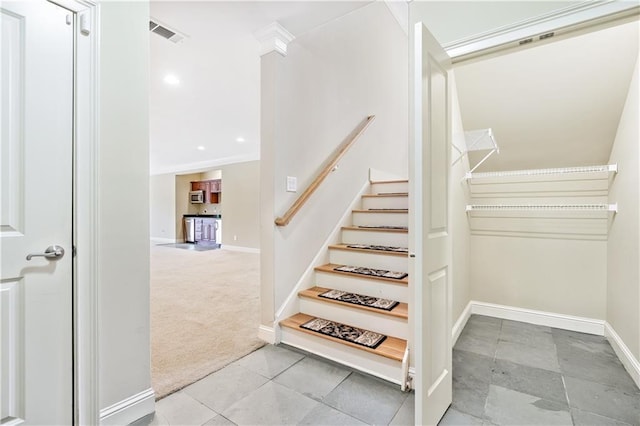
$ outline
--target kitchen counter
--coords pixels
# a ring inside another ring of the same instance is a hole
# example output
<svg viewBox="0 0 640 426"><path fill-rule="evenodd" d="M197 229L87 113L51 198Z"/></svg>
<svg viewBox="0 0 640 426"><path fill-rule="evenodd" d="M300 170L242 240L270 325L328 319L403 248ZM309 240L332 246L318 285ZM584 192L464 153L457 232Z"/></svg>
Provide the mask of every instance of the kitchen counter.
<svg viewBox="0 0 640 426"><path fill-rule="evenodd" d="M210 218L214 218L221 219L221 214L184 214L183 217L197 217Z"/></svg>

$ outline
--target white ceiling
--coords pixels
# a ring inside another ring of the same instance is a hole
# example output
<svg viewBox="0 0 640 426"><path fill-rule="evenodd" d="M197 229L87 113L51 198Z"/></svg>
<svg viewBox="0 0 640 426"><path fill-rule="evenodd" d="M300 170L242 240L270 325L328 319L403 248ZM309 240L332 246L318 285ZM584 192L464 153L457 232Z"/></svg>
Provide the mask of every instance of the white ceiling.
<svg viewBox="0 0 640 426"><path fill-rule="evenodd" d="M455 73L459 101L465 130L492 128L500 150L479 167L478 171L511 170L605 164L608 160L623 106L627 96L631 77L638 55L639 25L637 21L630 23L556 42L546 44L495 58L457 67ZM470 156L473 165L481 158L480 154Z"/></svg>
<svg viewBox="0 0 640 426"><path fill-rule="evenodd" d="M313 2L213 2L153 1L150 8L151 17L187 35L183 42L175 44L155 34L150 34L151 63L150 90L150 166L152 174L204 170L218 165L259 158L260 68L259 43L252 34L276 20L296 36L365 5L369 1ZM174 86L167 85L163 80L168 73L177 76L181 84ZM242 144L235 141L240 137L245 139Z"/></svg>
<svg viewBox="0 0 640 426"><path fill-rule="evenodd" d="M150 115L150 166L152 174L208 170L220 165L259 158L260 71L259 44L252 33L277 20L295 36L299 35L365 5L369 1L251 2L239 1L215 2L153 1L151 5L151 17L189 36L183 42L175 44L154 34L150 35L151 60ZM606 162L627 92L632 70L638 54L638 22L523 50L518 52L457 67L455 71L464 126L468 130L492 127L502 152L488 160L479 170L498 170L595 164ZM178 77L181 83L175 87L164 84L163 77L170 73ZM240 136L245 142L235 142Z"/></svg>

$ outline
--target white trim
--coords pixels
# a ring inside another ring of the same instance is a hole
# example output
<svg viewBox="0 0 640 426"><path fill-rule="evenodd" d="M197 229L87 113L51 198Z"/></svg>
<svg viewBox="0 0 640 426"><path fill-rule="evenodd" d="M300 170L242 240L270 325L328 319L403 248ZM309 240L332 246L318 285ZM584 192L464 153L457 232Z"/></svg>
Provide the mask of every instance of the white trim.
<svg viewBox="0 0 640 426"><path fill-rule="evenodd" d="M452 347L455 345L471 314L472 308L472 302L469 302L459 317L456 321L452 328Z"/></svg>
<svg viewBox="0 0 640 426"><path fill-rule="evenodd" d="M246 247L223 244L222 243L221 248L221 249L240 252L251 253L259 254L261 249L257 248Z"/></svg>
<svg viewBox="0 0 640 426"><path fill-rule="evenodd" d="M607 321L604 325L605 329L605 336L610 343L615 352L627 371L630 375L637 386L640 387L640 361L634 357L631 351L626 345L622 339Z"/></svg>
<svg viewBox="0 0 640 426"><path fill-rule="evenodd" d="M110 406L100 410L100 425L120 425L129 424L155 411L155 393L151 387L139 393L131 396Z"/></svg>
<svg viewBox="0 0 640 426"><path fill-rule="evenodd" d="M287 327L282 328L283 334L282 343L286 345L291 346L356 370L385 380L394 384L401 385L400 377L401 369L401 361L395 360L377 355L373 353L348 346L341 343L320 338L305 333L299 332Z"/></svg>
<svg viewBox="0 0 640 426"><path fill-rule="evenodd" d="M604 24L638 14L640 7L635 2L607 0L598 2L587 1L513 24L505 26L467 38L451 42L444 45L445 49L454 62L459 62L489 53L519 46L519 41L531 38L539 40L539 36L554 31L554 39L560 34L565 34L596 25Z"/></svg>
<svg viewBox="0 0 640 426"><path fill-rule="evenodd" d="M202 161L185 164L151 168L150 173L151 176L171 173L194 173L206 171L212 168L227 165L260 160L260 153L258 152L215 159L213 160Z"/></svg>
<svg viewBox="0 0 640 426"><path fill-rule="evenodd" d="M262 56L271 52L276 52L283 56L287 56L287 45L296 38L278 22L272 22L272 23L254 33L255 38L261 43L260 56Z"/></svg>
<svg viewBox="0 0 640 426"><path fill-rule="evenodd" d="M258 331L258 338L270 344L276 344L276 332L274 328L263 325L260 325Z"/></svg>
<svg viewBox="0 0 640 426"><path fill-rule="evenodd" d="M539 325L591 334L604 336L605 321L601 320L535 310L495 304L475 301L471 301L471 314L475 314L489 316L504 319L524 322Z"/></svg>
<svg viewBox="0 0 640 426"><path fill-rule="evenodd" d="M100 5L92 0L61 0L57 2L75 13L76 26L82 15L91 30L88 35L75 31L75 51L74 148L74 245L77 250L74 265L74 369L75 373L74 392L74 424L97 424L100 416L99 389L99 309L98 296L100 251L98 238L100 227L99 214L100 174L98 158L99 152L100 13Z"/></svg>

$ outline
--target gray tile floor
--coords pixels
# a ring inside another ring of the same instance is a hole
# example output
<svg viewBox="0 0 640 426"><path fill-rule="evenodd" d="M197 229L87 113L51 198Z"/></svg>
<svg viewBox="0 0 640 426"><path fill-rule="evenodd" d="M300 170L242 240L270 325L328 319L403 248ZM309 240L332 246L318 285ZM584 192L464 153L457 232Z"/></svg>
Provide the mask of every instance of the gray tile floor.
<svg viewBox="0 0 640 426"><path fill-rule="evenodd" d="M640 425L640 392L604 337L579 333L488 317L474 315L469 319L453 350L453 402L440 425Z"/></svg>
<svg viewBox="0 0 640 426"><path fill-rule="evenodd" d="M475 315L470 318L453 350L453 402L440 425L640 425L640 392L624 369L607 341L601 337ZM414 424L414 394L400 392L399 387L283 346L276 347L268 345L188 387L157 402L153 425L273 425L296 424L313 425Z"/></svg>
<svg viewBox="0 0 640 426"><path fill-rule="evenodd" d="M399 387L378 379L358 373L336 364L322 360L288 347L268 345L172 395L156 402L156 415L150 425L288 425L292 424L309 425L358 425L375 424L408 425L413 424L413 393L400 392Z"/></svg>

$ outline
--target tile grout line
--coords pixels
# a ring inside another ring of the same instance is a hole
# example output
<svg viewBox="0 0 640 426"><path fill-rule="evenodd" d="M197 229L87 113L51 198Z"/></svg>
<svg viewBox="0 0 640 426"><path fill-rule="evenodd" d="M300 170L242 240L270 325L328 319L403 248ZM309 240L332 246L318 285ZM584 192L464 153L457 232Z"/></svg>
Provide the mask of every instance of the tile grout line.
<svg viewBox="0 0 640 426"><path fill-rule="evenodd" d="M486 395L483 407L483 411L482 420L490 421L487 415L487 409L488 399L491 387L493 380L493 369L496 365L497 357L498 345L500 341L500 337L502 333L502 329L504 324L504 322L501 318L500 323L500 329L497 337L496 346L493 357L492 362L492 367L491 374L489 378L489 388Z"/></svg>

